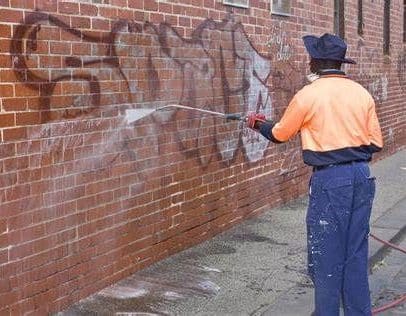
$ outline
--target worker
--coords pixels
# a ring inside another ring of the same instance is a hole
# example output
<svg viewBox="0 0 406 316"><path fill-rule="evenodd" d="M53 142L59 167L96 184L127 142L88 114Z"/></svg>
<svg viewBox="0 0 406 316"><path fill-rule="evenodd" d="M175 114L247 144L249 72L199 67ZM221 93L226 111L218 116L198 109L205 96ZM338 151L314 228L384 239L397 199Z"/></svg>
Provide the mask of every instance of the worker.
<svg viewBox="0 0 406 316"><path fill-rule="evenodd" d="M345 57L348 45L340 38L330 34L320 36L304 36L303 41L310 58L309 66L315 80L298 91L291 101L279 122L266 121L264 114L252 113L247 116L247 126L261 134L274 143L284 143L300 131L304 162L314 168L309 185L309 204L306 217L308 258L308 271L315 287L315 310L313 314L317 316L339 316L340 301L342 301L346 316L371 315L371 306L368 279L368 246L369 222L375 190L375 178L371 176L368 163L371 159L372 154L381 150L383 143L380 126L377 118L374 101L370 93L359 84L349 78L340 68L343 63L355 64L354 60Z"/></svg>

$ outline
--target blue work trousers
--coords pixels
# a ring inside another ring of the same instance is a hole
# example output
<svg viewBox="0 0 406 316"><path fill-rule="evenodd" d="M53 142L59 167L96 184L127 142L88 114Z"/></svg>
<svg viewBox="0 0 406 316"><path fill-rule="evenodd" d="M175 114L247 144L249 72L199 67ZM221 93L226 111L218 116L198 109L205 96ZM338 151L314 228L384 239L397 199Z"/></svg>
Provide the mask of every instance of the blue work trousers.
<svg viewBox="0 0 406 316"><path fill-rule="evenodd" d="M308 257L308 270L315 287L315 316L339 316L340 301L342 300L345 316L366 315L371 315L371 306L368 279L368 246L369 222L373 200L375 193L375 181L371 176L367 162L355 162L347 164L330 166L313 172L310 183L310 197L306 221L307 227Z"/></svg>

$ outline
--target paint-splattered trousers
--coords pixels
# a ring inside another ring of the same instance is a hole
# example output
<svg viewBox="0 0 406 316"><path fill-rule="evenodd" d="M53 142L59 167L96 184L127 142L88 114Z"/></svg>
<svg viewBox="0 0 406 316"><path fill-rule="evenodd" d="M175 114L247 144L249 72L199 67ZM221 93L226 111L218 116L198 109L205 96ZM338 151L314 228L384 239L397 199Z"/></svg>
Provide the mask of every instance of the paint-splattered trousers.
<svg viewBox="0 0 406 316"><path fill-rule="evenodd" d="M315 287L315 316L338 316L341 299L346 316L364 315L371 315L371 306L368 279L368 244L369 222L375 190L375 181L371 176L367 162L353 162L353 163L331 166L313 172L310 183L310 193L309 206L306 220L307 226L308 258L308 270Z"/></svg>

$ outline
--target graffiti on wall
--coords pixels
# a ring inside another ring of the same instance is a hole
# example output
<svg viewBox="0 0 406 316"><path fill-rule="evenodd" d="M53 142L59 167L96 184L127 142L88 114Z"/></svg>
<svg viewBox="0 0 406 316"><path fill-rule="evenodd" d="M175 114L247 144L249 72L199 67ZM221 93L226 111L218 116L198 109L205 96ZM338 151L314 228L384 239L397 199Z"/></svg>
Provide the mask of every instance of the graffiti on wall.
<svg viewBox="0 0 406 316"><path fill-rule="evenodd" d="M297 59L295 57L294 44L289 33L288 27L281 21L272 26L269 39L267 43L272 60L272 89L279 104L286 105L294 94L306 83L304 74L308 71L307 67L306 56L303 56L301 63L297 63Z"/></svg>
<svg viewBox="0 0 406 316"><path fill-rule="evenodd" d="M289 61L293 56L294 51L293 50L293 46L289 39L287 32L284 27L282 21L277 24L272 26L270 38L267 45L274 53L275 59L279 61Z"/></svg>
<svg viewBox="0 0 406 316"><path fill-rule="evenodd" d="M219 23L208 19L197 26L189 39L179 34L175 28L166 23L155 24L121 20L113 22L109 33L86 32L73 27L59 18L42 12L27 13L24 23L16 28L11 47L13 66L16 76L29 89L39 92L39 107L42 123L53 121L94 115L109 105L125 104L128 108L135 104L150 108L175 103L227 113L260 111L269 117L271 113L271 100L267 85L271 72L270 58L260 54L254 47L244 31L242 24L226 20ZM154 116L155 124L166 124L174 119L180 122L175 133L182 151L194 157L199 156L202 165L207 166L217 152L224 163L229 164L235 158L241 141L248 161L257 161L263 157L268 141L237 123L227 123L215 117L197 117L195 113L186 113L182 111L167 111L164 116ZM73 46L55 56L45 56L50 47L45 47L46 43ZM80 93L65 95L63 89L66 82L78 84ZM210 137L217 148L215 152L207 147ZM45 70L44 65L53 61L55 69ZM113 81L112 87L108 87L108 81Z"/></svg>
<svg viewBox="0 0 406 316"><path fill-rule="evenodd" d="M359 72L358 74L365 86L377 102L382 102L388 99L388 78L385 72L382 76L381 61L382 55L378 49L365 46L362 40L359 40L358 45L358 50L360 53L358 64L360 65Z"/></svg>
<svg viewBox="0 0 406 316"><path fill-rule="evenodd" d="M388 78L386 74L384 74L379 78L377 78L370 83L369 82L368 89L376 101L381 102L387 100L388 96Z"/></svg>

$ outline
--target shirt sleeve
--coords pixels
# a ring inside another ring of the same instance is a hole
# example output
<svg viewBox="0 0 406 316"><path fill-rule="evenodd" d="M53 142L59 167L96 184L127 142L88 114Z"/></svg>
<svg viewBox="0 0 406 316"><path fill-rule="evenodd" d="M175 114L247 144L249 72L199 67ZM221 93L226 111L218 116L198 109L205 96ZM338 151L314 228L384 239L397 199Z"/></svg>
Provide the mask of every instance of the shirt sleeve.
<svg viewBox="0 0 406 316"><path fill-rule="evenodd" d="M373 147L376 147L377 151L381 150L383 146L383 142L380 125L377 117L374 100L371 97L370 105L368 113L368 134L370 142Z"/></svg>
<svg viewBox="0 0 406 316"><path fill-rule="evenodd" d="M289 140L292 137L297 134L303 125L308 109L305 105L300 102L297 93L293 98L289 104L282 117L280 121L273 126L271 133L271 137L280 142L284 142Z"/></svg>

